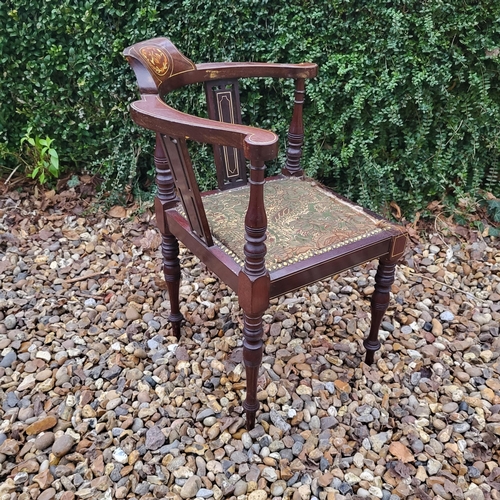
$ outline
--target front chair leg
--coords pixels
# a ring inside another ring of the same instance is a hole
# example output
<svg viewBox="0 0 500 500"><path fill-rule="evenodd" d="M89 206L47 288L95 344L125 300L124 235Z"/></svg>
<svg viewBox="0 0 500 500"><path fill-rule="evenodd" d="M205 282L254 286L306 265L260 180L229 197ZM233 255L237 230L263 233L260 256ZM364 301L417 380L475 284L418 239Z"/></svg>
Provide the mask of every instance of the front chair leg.
<svg viewBox="0 0 500 500"><path fill-rule="evenodd" d="M173 335L179 340L181 333L181 322L184 318L180 312L179 295L179 291L181 272L179 258L179 247L177 239L171 234L162 234L162 243L163 269L169 297L171 310L168 318L171 323Z"/></svg>
<svg viewBox="0 0 500 500"><path fill-rule="evenodd" d="M375 290L372 296L371 303L371 326L369 334L363 343L366 350L366 364L372 364L374 361L374 355L376 351L380 349L381 345L378 337L381 323L388 306L390 298L390 290L394 281L395 273L396 260L381 259L377 271L375 279Z"/></svg>
<svg viewBox="0 0 500 500"><path fill-rule="evenodd" d="M243 348L243 360L246 372L246 398L243 404L246 414L246 424L247 430L253 429L255 425L256 413L260 406L257 397L257 381L262 360L263 346L262 335L263 337L262 315L251 316L244 313L244 324L243 333L244 337Z"/></svg>

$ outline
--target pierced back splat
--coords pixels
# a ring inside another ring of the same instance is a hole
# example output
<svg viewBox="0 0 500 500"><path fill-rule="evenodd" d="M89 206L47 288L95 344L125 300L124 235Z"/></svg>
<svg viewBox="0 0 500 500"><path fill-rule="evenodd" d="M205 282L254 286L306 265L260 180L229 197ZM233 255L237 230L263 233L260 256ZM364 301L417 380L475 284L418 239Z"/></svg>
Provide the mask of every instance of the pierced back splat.
<svg viewBox="0 0 500 500"><path fill-rule="evenodd" d="M209 118L218 121L235 124L242 124L238 80L232 79L230 80L221 80L209 81L205 83L205 89L207 100ZM214 159L217 171L218 188L222 190L236 187L247 183L247 176L246 165L243 151L238 149L225 146L213 145Z"/></svg>
<svg viewBox="0 0 500 500"><path fill-rule="evenodd" d="M188 221L193 232L209 246L213 246L213 241L209 226L203 206L198 186L194 174L190 158L185 140L173 138L161 134L161 138L168 163L170 167L175 183L181 201Z"/></svg>

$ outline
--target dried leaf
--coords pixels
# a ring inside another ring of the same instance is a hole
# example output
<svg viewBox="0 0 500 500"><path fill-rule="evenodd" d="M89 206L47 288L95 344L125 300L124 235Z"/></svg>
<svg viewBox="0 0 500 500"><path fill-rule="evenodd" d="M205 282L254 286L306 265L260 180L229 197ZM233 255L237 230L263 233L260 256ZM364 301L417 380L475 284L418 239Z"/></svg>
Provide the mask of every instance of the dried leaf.
<svg viewBox="0 0 500 500"><path fill-rule="evenodd" d="M44 229L42 229L38 234L38 236L41 240L46 241L50 239L54 233L51 231Z"/></svg>
<svg viewBox="0 0 500 500"><path fill-rule="evenodd" d="M125 218L127 215L126 209L122 206L117 205L113 207L109 210L108 214L110 217L119 218Z"/></svg>
<svg viewBox="0 0 500 500"><path fill-rule="evenodd" d="M390 206L393 210L393 215L396 219L400 220L402 216L401 210L399 206L396 202L392 201L390 202Z"/></svg>
<svg viewBox="0 0 500 500"><path fill-rule="evenodd" d="M485 444L481 443L476 443L471 446L470 451L473 453L475 460L480 461L486 462L492 459L492 454L491 449L488 448Z"/></svg>
<svg viewBox="0 0 500 500"><path fill-rule="evenodd" d="M445 489L445 491L451 494L453 498L459 498L462 493L463 493L461 489L457 484L453 482L448 479L445 479L443 485Z"/></svg>
<svg viewBox="0 0 500 500"><path fill-rule="evenodd" d="M0 235L0 244L6 242L6 243L11 245L15 245L19 244L19 240L14 234L4 233ZM16 232L13 228L12 233Z"/></svg>
<svg viewBox="0 0 500 500"><path fill-rule="evenodd" d="M242 362L243 358L243 349L241 348L236 348L231 351L231 353L228 359L233 363L234 363L238 364Z"/></svg>
<svg viewBox="0 0 500 500"><path fill-rule="evenodd" d="M432 498L429 494L425 492L423 488L420 488L415 491L415 496L421 500L432 500Z"/></svg>
<svg viewBox="0 0 500 500"><path fill-rule="evenodd" d="M362 366L364 376L369 380L374 383L376 383L380 382L380 380L381 376L379 371L375 369L372 369L371 366L367 365L363 363Z"/></svg>
<svg viewBox="0 0 500 500"><path fill-rule="evenodd" d="M141 238L139 246L145 249L154 249L158 248L161 243L161 237L156 230L151 229L146 231L143 237Z"/></svg>
<svg viewBox="0 0 500 500"><path fill-rule="evenodd" d="M178 346L175 351L175 357L180 361L187 361L191 358L190 357L187 350L184 346Z"/></svg>
<svg viewBox="0 0 500 500"><path fill-rule="evenodd" d="M434 200L427 205L427 209L431 211L436 211L434 210L441 211L443 207L443 205L438 200Z"/></svg>
<svg viewBox="0 0 500 500"><path fill-rule="evenodd" d="M403 443L399 442L394 442L390 444L389 451L390 453L401 461L401 462L406 463L414 461L415 459L413 455L407 447Z"/></svg>
<svg viewBox="0 0 500 500"><path fill-rule="evenodd" d="M76 231L68 229L63 229L63 231L62 232L64 237L71 241L76 241L80 239L80 235Z"/></svg>

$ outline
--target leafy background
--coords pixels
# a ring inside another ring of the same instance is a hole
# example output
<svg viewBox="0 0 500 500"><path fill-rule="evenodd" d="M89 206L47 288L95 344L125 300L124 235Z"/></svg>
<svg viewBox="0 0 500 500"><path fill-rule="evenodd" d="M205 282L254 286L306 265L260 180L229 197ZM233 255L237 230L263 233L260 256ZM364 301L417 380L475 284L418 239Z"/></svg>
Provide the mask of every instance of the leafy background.
<svg viewBox="0 0 500 500"><path fill-rule="evenodd" d="M51 137L66 171L84 171L99 175L109 200L117 201L127 185L137 191L147 189L152 170L152 138L149 132L138 129L129 119L127 106L136 96L135 77L121 54L126 46L154 36L168 36L178 48L195 62L230 61L317 62L321 74L308 84L305 117L307 128L304 163L307 172L343 193L381 212L393 201L409 216L432 200L448 198L454 200L482 189L500 197L500 3L488 1L402 0L397 1L329 0L222 0L218 2L139 0L11 0L0 2L0 151L7 166L29 126L38 134ZM293 82L263 80L242 82L245 120L274 130L284 137L291 114ZM174 104L186 111L204 115L204 96L197 89L173 95ZM207 147L202 147L194 154L202 185L209 186L214 178Z"/></svg>

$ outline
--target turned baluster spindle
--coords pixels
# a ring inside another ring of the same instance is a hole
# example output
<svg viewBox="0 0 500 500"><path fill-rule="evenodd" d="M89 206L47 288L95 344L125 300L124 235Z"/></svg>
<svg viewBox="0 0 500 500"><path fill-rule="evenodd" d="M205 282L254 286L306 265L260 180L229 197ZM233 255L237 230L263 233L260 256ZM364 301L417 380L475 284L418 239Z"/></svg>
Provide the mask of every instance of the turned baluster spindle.
<svg viewBox="0 0 500 500"><path fill-rule="evenodd" d="M257 165L250 165L250 195L249 204L245 219L245 238L246 242L244 246L245 261L244 270L248 276L260 276L266 274L265 263L266 247L265 242L266 238L267 220L264 203L265 166L263 162L255 162Z"/></svg>
<svg viewBox="0 0 500 500"><path fill-rule="evenodd" d="M154 159L156 170L157 197L160 201L164 208L169 208L179 201L175 193L173 177L166 157L160 135L158 132L156 135L156 141L154 155Z"/></svg>
<svg viewBox="0 0 500 500"><path fill-rule="evenodd" d="M298 78L295 83L294 105L292 118L288 133L288 139L287 158L285 167L282 171L283 174L289 176L303 176L303 171L300 165L300 161L302 154L302 149L304 138L303 113L303 106L305 98L305 79Z"/></svg>

